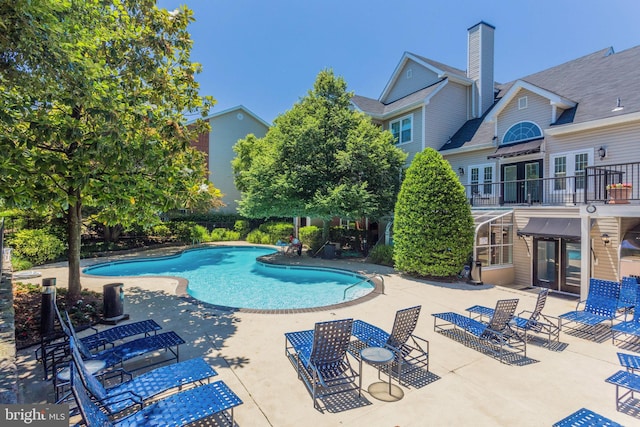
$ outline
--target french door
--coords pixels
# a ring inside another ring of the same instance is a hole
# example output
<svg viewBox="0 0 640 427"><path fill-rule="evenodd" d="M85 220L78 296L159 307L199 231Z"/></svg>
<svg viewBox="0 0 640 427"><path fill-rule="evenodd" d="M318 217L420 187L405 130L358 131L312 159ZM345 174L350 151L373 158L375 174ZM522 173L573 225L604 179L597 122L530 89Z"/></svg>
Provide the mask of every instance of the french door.
<svg viewBox="0 0 640 427"><path fill-rule="evenodd" d="M503 197L504 203L516 204L539 202L541 201L542 193L542 184L540 178L542 178L542 159L538 160L502 165Z"/></svg>
<svg viewBox="0 0 640 427"><path fill-rule="evenodd" d="M534 286L546 288L551 290L580 295L581 253L581 247L580 242L573 241L569 241L559 238L546 238L534 237L533 270L533 282Z"/></svg>

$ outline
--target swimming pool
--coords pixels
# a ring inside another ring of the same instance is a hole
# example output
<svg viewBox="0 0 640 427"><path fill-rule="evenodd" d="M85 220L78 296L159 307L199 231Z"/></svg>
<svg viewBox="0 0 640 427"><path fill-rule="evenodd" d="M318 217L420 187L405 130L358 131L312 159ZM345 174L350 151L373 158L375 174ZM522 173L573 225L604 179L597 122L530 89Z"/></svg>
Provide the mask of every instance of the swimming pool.
<svg viewBox="0 0 640 427"><path fill-rule="evenodd" d="M178 255L169 257L149 258L138 260L113 262L89 267L82 270L86 274L104 276L179 276L188 280L187 293L196 299L209 303L227 307L257 309L298 309L327 306L359 298L373 291L374 285L364 277L350 272L323 268L273 265L260 262L255 258L276 252L273 248L236 246L220 246L186 251Z"/></svg>

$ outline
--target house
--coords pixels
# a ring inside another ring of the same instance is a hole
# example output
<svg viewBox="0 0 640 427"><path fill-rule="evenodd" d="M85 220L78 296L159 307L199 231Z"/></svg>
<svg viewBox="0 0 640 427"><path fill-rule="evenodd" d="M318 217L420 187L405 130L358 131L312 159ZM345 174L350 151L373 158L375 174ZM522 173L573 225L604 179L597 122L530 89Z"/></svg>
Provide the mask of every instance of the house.
<svg viewBox="0 0 640 427"><path fill-rule="evenodd" d="M248 134L253 134L259 138L265 137L270 125L241 104L208 116L204 120L208 121L210 125L209 133L199 135L198 140L191 142L193 146L206 154L210 182L224 194L222 201L227 205L219 210L226 213L236 213L237 203L241 196L239 191L235 188L234 177L231 162L235 155L233 147L239 139L244 139Z"/></svg>
<svg viewBox="0 0 640 427"><path fill-rule="evenodd" d="M465 187L476 223L474 259L482 263L482 280L490 284L546 287L555 291L586 296L590 276L617 281L627 275L640 275L640 73L640 46L620 52L607 48L508 83L498 84L494 81L494 27L482 21L468 29L467 71L460 70L413 53L405 52L378 100L355 95L352 104L394 135L397 145L409 153L409 163L414 154L428 147L436 149L447 159Z"/></svg>

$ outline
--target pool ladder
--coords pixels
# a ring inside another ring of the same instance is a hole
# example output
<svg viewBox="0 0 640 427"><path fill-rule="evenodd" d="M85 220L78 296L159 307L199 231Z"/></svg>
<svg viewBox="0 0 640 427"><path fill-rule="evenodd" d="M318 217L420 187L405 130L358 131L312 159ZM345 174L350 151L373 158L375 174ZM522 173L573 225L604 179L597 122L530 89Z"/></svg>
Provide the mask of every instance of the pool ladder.
<svg viewBox="0 0 640 427"><path fill-rule="evenodd" d="M385 292L384 279L380 274L376 274L374 275L368 276L367 278L360 281L347 287L344 291L343 294L343 300L347 299L346 298L346 294L348 290L361 284L365 282L370 281L379 280L381 287L382 292L380 293L384 294Z"/></svg>

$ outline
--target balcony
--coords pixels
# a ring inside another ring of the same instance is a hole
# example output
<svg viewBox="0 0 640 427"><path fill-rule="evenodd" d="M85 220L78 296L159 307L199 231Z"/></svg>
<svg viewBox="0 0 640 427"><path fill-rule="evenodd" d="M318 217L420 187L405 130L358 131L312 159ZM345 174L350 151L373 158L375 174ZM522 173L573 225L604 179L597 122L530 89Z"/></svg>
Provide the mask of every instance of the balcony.
<svg viewBox="0 0 640 427"><path fill-rule="evenodd" d="M584 174L563 177L528 179L464 185L470 204L474 207L519 206L574 206L580 204L600 203L615 204L637 204L640 199L640 162L617 164L601 166L591 166L586 168Z"/></svg>

